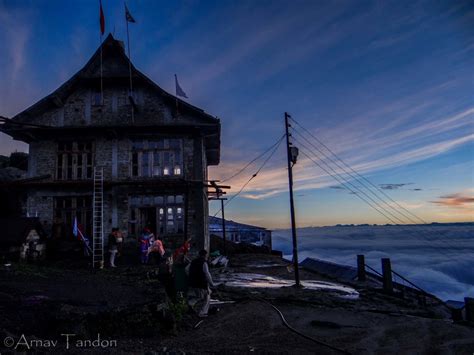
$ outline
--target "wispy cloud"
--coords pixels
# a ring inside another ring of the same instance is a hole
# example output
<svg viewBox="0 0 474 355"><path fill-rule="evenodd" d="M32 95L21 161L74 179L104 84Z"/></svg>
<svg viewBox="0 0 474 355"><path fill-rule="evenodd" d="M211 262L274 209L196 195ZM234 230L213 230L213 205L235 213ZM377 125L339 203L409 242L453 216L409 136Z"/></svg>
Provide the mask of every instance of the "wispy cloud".
<svg viewBox="0 0 474 355"><path fill-rule="evenodd" d="M396 190L408 185L412 185L414 183L392 183L390 184L379 184L380 188L384 189L385 190Z"/></svg>
<svg viewBox="0 0 474 355"><path fill-rule="evenodd" d="M375 160L374 157L380 153L380 149L374 146L370 154L366 151L366 161L361 162L352 166L361 173L368 174L377 171L411 163L439 155L466 143L474 141L474 133L463 137L430 144L417 148L400 152L393 155L384 156ZM284 166L283 162L278 166L273 165L262 171L247 187L242 197L253 199L263 199L287 191L287 172ZM319 168L309 159L302 156L295 168L295 191L309 189L329 187L334 185L334 178L330 175ZM248 173L243 174L232 181L232 185L235 186L230 192L236 192L246 181L253 172L252 168L249 168ZM354 179L346 175L343 170L332 164L335 173L326 168L332 174L340 174L349 181ZM232 172L232 165L227 164L226 173ZM223 175L212 173L211 177L216 178ZM242 167L241 162L234 167ZM312 155L308 151L306 154ZM392 184L391 187L396 186Z"/></svg>
<svg viewBox="0 0 474 355"><path fill-rule="evenodd" d="M472 209L473 214L474 212L474 195L470 194L462 193L456 193L452 194L440 196L437 201L430 201L437 205L448 207L463 208L468 208Z"/></svg>
<svg viewBox="0 0 474 355"><path fill-rule="evenodd" d="M2 55L6 54L11 59L11 67L8 68L7 74L8 82L16 82L20 71L24 66L26 62L26 53L28 41L30 40L32 33L32 25L26 20L30 15L26 12L7 8L0 5L0 30L3 46L4 53Z"/></svg>
<svg viewBox="0 0 474 355"><path fill-rule="evenodd" d="M0 60L0 77L2 78L0 82L0 114L9 117L21 110L22 106L27 102L28 98L26 97L29 90L29 85L25 84L27 80L20 80L25 77L24 73L27 66L27 46L32 37L31 11L23 11L8 8L0 2L0 49L2 53ZM0 132L0 154L8 154L13 151L27 151L26 144L14 141L9 137ZM17 95L21 91L23 95Z"/></svg>

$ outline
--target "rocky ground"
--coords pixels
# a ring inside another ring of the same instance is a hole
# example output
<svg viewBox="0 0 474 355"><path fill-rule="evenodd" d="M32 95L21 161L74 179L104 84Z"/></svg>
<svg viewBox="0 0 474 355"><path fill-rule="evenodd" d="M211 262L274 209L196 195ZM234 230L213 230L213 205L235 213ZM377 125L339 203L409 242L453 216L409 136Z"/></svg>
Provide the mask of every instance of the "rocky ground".
<svg viewBox="0 0 474 355"><path fill-rule="evenodd" d="M104 352L159 353L259 353L292 354L318 353L387 354L468 354L474 353L474 328L468 325L452 324L445 308L432 304L422 308L409 294L403 299L384 294L381 290L365 284L347 285L356 289L360 295L357 299L344 297L344 293L331 290L312 290L289 287L263 289L259 288L235 287L223 283L213 292L213 298L234 303L218 305L219 310L202 321L193 314L179 308L163 311L165 296L163 288L153 276L153 266L133 265L93 272L83 262L53 264L40 266L20 264L0 267L0 353L6 353L16 346L16 351L29 350L60 353ZM287 264L275 255L233 255L226 270L218 269L213 270L214 279L224 281L239 273L256 273L280 279L291 279L293 275ZM335 281L301 269L301 279L306 280ZM84 340L95 341L100 333L101 345L86 344ZM45 340L58 340L56 346L46 346ZM296 332L285 326L278 310L287 322ZM65 333L76 334L69 337L69 350Z"/></svg>

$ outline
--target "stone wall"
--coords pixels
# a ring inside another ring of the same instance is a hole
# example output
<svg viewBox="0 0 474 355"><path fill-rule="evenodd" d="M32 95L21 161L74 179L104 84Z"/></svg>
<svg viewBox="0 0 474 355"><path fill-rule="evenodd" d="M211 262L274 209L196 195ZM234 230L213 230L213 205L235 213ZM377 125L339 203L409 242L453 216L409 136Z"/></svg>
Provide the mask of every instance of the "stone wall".
<svg viewBox="0 0 474 355"><path fill-rule="evenodd" d="M127 179L131 178L131 139L111 139L99 138L94 140L95 148L95 166L104 168L104 175L106 180ZM56 141L43 141L30 143L29 167L28 176L33 177L49 174L53 180L56 179L57 161L57 148L58 146ZM204 168L204 173L198 172L194 169L194 139L191 137L181 137L183 140L183 175L185 179L194 180L207 175L207 169ZM75 139L80 141L79 136Z"/></svg>
<svg viewBox="0 0 474 355"><path fill-rule="evenodd" d="M57 143L53 141L44 141L40 142L34 142L30 144L29 149L29 162L28 173L29 177L39 176L48 174L51 175L51 179L54 179L56 172L57 150Z"/></svg>
<svg viewBox="0 0 474 355"><path fill-rule="evenodd" d="M63 103L64 107L54 108L39 116L31 118L30 121L37 124L64 127L133 125L155 126L168 124L173 125L187 124L199 122L200 118L188 115L185 110L176 118L176 107L168 106L160 93L149 85L136 83L134 97L138 109L133 111L128 98L128 85L111 84L104 79L104 98L103 105L94 105L94 96L97 92L94 87L82 87L73 92ZM104 177L107 182L131 179L131 142L140 136L129 137L115 136L111 133L110 137L101 136L94 138L94 152L95 166L104 167ZM209 248L208 233L208 203L205 189L198 183L190 184L188 196L185 202L187 206L186 226L187 234L181 238L165 241L172 247L180 245L188 237L192 237L196 249ZM28 194L27 208L30 213L37 213L41 220L53 221L53 197L63 196L92 195L92 185L78 188L60 182L55 188L48 187L31 189ZM126 185L106 189L104 197L104 231L106 236L112 227L118 227L124 232L128 231L130 214L128 200L130 195L137 187ZM182 135L183 145L183 179L190 181L201 181L207 179L207 164L204 143L202 136ZM29 177L51 175L50 181L56 179L58 142L53 140L30 143ZM75 141L83 141L95 136L92 129L88 137L76 136L69 138ZM63 136L58 136L59 139L69 139ZM180 193L184 195L185 185Z"/></svg>
<svg viewBox="0 0 474 355"><path fill-rule="evenodd" d="M148 84L137 82L133 94L136 107L132 112L132 106L129 99L129 86L122 84L108 84L107 78L104 77L103 104L96 105L101 100L95 101L95 97L101 93L92 86L79 88L70 94L61 107L53 107L46 112L35 117L29 117L27 121L34 124L58 127L108 126L127 125L143 125L147 126L173 124L192 124L200 119L190 114L182 107L181 112L178 105L179 118L176 117L176 107L166 105L162 94Z"/></svg>
<svg viewBox="0 0 474 355"><path fill-rule="evenodd" d="M46 194L42 192L30 191L27 198L26 203L25 209L28 216L33 217L38 217L41 222L46 221L51 224L53 220L54 215L53 200L53 196L50 194Z"/></svg>

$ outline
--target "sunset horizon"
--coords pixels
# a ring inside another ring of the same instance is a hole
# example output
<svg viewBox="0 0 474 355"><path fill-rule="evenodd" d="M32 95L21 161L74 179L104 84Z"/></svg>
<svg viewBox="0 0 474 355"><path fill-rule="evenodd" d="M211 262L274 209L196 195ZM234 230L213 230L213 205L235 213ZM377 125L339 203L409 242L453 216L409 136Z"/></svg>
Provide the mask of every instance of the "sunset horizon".
<svg viewBox="0 0 474 355"><path fill-rule="evenodd" d="M299 7L283 2L274 2L269 5L224 3L213 7L198 7L206 16L190 21L192 10L179 11L179 5L167 4L152 21L143 6L131 1L129 7L139 20L130 30L131 56L135 66L172 94L175 72L189 97L186 101L218 117L222 123L222 156L220 165L210 168L209 178L219 180L228 178L275 143L284 132L283 114L287 112L353 168L403 207L428 222L451 222L472 221L474 217L474 137L473 128L474 108L472 101L473 31L468 23L474 8L467 2L430 4L425 6L413 4L410 12L395 4L353 4L343 8L331 3L318 4L304 3L308 11L300 12ZM0 3L5 57L1 59L1 75L7 79L0 84L1 115L11 118L57 88L82 67L99 45L96 33L95 1L56 6L54 2L30 4L6 1ZM294 168L295 199L298 227L343 224L380 224L391 223L301 154ZM285 148L283 143L262 170L225 209L227 218L270 228L289 228L288 191ZM120 14L122 5L104 1L105 31L126 42L125 23ZM259 167L264 156L225 184L232 185L227 197L234 196ZM13 151L27 151L27 146L1 133L0 154L8 156ZM39 22L47 11L51 20L45 29ZM211 201L210 216L219 211L220 204ZM384 29L377 27L382 13L386 17ZM199 38L206 42L206 51L195 45ZM211 26L205 19L215 16L220 20ZM317 21L313 17L313 8L317 10Z"/></svg>

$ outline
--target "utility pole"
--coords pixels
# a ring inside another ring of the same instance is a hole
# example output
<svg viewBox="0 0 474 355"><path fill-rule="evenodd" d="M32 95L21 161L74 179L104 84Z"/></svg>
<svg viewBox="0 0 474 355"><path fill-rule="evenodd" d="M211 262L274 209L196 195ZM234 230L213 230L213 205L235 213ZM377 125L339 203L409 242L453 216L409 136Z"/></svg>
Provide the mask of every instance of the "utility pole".
<svg viewBox="0 0 474 355"><path fill-rule="evenodd" d="M290 139L289 129L290 125L288 120L291 116L285 111L285 124L286 134L287 152L288 174L289 183L290 205L291 220L292 230L293 254L293 260L296 286L300 288L299 268L297 248L296 226L295 223L294 198L293 200L293 181L292 166L296 161L296 156L295 151L297 152L296 148L291 146Z"/></svg>
<svg viewBox="0 0 474 355"><path fill-rule="evenodd" d="M224 205L224 200L227 200L223 198L220 198L221 204L222 221L223 239L223 254L226 255L226 229L225 222Z"/></svg>
<svg viewBox="0 0 474 355"><path fill-rule="evenodd" d="M223 235L223 254L226 255L226 233L225 218L224 209L225 205L224 202L228 198L221 197L227 193L223 189L229 189L232 187L230 186L218 185L219 180L212 180L208 181L209 185L204 186L208 188L208 200L220 200L221 202L222 227ZM216 190L214 191L209 190L209 188Z"/></svg>

